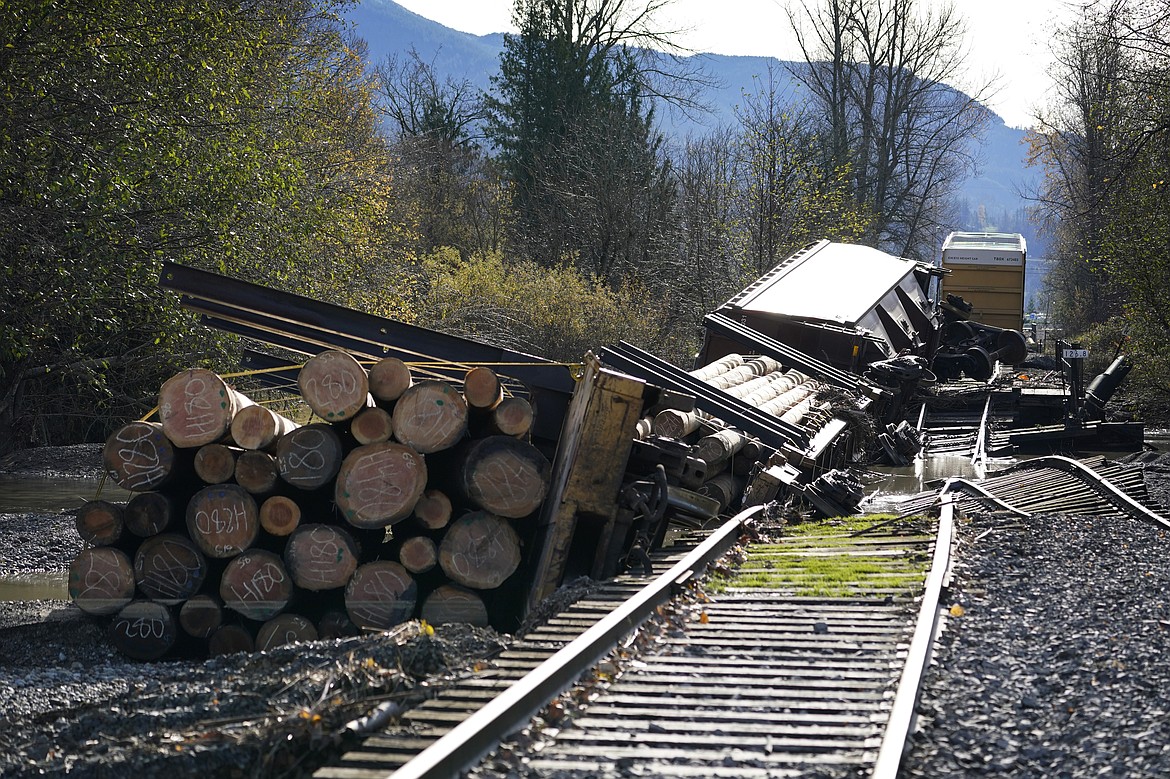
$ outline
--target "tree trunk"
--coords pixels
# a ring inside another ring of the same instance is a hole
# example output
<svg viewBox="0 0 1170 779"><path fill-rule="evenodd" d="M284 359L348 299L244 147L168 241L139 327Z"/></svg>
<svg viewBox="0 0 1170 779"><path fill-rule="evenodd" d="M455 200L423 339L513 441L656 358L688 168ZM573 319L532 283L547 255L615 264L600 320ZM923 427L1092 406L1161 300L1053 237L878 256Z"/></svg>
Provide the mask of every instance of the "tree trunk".
<svg viewBox="0 0 1170 779"><path fill-rule="evenodd" d="M128 502L124 510L124 518L126 529L136 536L145 538L158 534L178 525L178 517L181 516L180 510L173 498L161 492L144 492L134 495Z"/></svg>
<svg viewBox="0 0 1170 779"><path fill-rule="evenodd" d="M285 609L294 594L294 584L278 555L264 550L251 549L231 559L222 573L219 592L225 607L249 619L266 621Z"/></svg>
<svg viewBox="0 0 1170 779"><path fill-rule="evenodd" d="M551 477L551 464L535 446L508 436L492 436L471 442L461 454L458 478L461 491L476 506L501 517L520 518L529 515L541 505L547 492Z"/></svg>
<svg viewBox="0 0 1170 779"><path fill-rule="evenodd" d="M337 476L343 457L343 447L339 436L329 424L315 423L300 427L283 436L278 440L276 453L280 477L287 483L302 490L313 490L324 486Z"/></svg>
<svg viewBox="0 0 1170 779"><path fill-rule="evenodd" d="M719 513L726 512L732 505L737 497L741 495L743 490L743 483L734 477L732 473L725 471L705 482L699 490L700 494L718 501L719 505Z"/></svg>
<svg viewBox="0 0 1170 779"><path fill-rule="evenodd" d="M438 562L438 553L436 543L426 536L414 536L403 540L399 552L399 560L406 569L412 574L420 574L432 570Z"/></svg>
<svg viewBox="0 0 1170 779"><path fill-rule="evenodd" d="M252 545L258 537L260 527L257 504L252 496L240 486L232 484L206 486L195 494L187 504L186 521L189 536L203 553L213 558L228 558L239 554Z"/></svg>
<svg viewBox="0 0 1170 779"><path fill-rule="evenodd" d="M388 442L393 437L393 423L391 413L379 407L374 407L361 410L350 422L350 432L359 445Z"/></svg>
<svg viewBox="0 0 1170 779"><path fill-rule="evenodd" d="M78 534L84 542L94 545L101 546L114 544L122 537L125 526L125 506L103 500L92 500L86 502L77 510L75 524Z"/></svg>
<svg viewBox="0 0 1170 779"><path fill-rule="evenodd" d="M302 514L301 507L289 497L277 495L267 498L259 507L259 518L261 527L273 536L281 537L290 535L299 525Z"/></svg>
<svg viewBox="0 0 1170 779"><path fill-rule="evenodd" d="M182 448L194 448L230 439L231 425L236 412L254 402L227 385L223 379L212 371L204 369L189 369L173 376L162 385L159 398L159 417L165 434L175 446Z"/></svg>
<svg viewBox="0 0 1170 779"><path fill-rule="evenodd" d="M715 377L744 364L745 360L743 357L737 354L730 354L696 370L690 372L691 376L701 381L707 382Z"/></svg>
<svg viewBox="0 0 1170 779"><path fill-rule="evenodd" d="M318 640L318 631L311 621L301 615L293 614L279 614L264 623L258 630L255 642L256 650L263 651L284 645L299 642Z"/></svg>
<svg viewBox="0 0 1170 779"><path fill-rule="evenodd" d="M455 624L467 624L479 627L486 627L489 623L487 609L482 598L477 594L460 586L448 584L437 588L425 598L422 609L421 617L432 625Z"/></svg>
<svg viewBox="0 0 1170 779"><path fill-rule="evenodd" d="M156 660L166 654L174 645L178 636L178 627L172 611L160 602L147 600L138 600L127 604L110 623L108 633L111 642L123 655L140 660Z"/></svg>
<svg viewBox="0 0 1170 779"><path fill-rule="evenodd" d="M694 412L686 412L673 409L667 409L658 413L653 419L653 432L657 435L678 440L682 440L699 429L700 423L700 417Z"/></svg>
<svg viewBox="0 0 1170 779"><path fill-rule="evenodd" d="M280 437L290 432L298 427L297 423L258 404L239 409L231 422L231 437L241 449L259 451L272 451Z"/></svg>
<svg viewBox="0 0 1170 779"><path fill-rule="evenodd" d="M207 562L195 543L185 536L177 533L165 533L145 539L139 546L134 559L135 578L139 596L170 605L177 605L192 597L202 588L207 572Z"/></svg>
<svg viewBox="0 0 1170 779"><path fill-rule="evenodd" d="M179 611L179 623L184 632L195 638L208 638L223 623L223 611L222 606L213 596L203 594L194 596L183 603Z"/></svg>
<svg viewBox="0 0 1170 779"><path fill-rule="evenodd" d="M485 511L467 513L453 522L442 539L439 550L439 561L443 570L452 581L477 589L492 589L499 586L518 568L521 558L519 538L507 520Z"/></svg>
<svg viewBox="0 0 1170 779"><path fill-rule="evenodd" d="M445 381L428 380L413 385L401 395L394 406L393 424L395 438L424 455L450 448L466 435L468 414L467 405L462 395Z"/></svg>
<svg viewBox="0 0 1170 779"><path fill-rule="evenodd" d="M714 471L713 467L726 461L743 448L750 439L746 434L732 428L727 428L703 437L694 447L694 454L708 464L709 473Z"/></svg>
<svg viewBox="0 0 1170 779"><path fill-rule="evenodd" d="M495 408L503 399L503 387L496 372L486 366L479 366L469 370L465 375L464 382L463 395L468 407L475 410L486 412Z"/></svg>
<svg viewBox="0 0 1170 779"><path fill-rule="evenodd" d="M206 484L219 484L229 481L232 477L235 471L237 451L222 444L206 444L196 450L194 458L194 469L197 476Z"/></svg>
<svg viewBox="0 0 1170 779"><path fill-rule="evenodd" d="M162 425L158 423L139 421L126 424L109 436L103 450L103 465L105 470L121 488L132 491L151 491L172 482L176 472L176 453L173 445L164 433Z"/></svg>
<svg viewBox="0 0 1170 779"><path fill-rule="evenodd" d="M305 524L299 526L289 537L284 550L284 563L295 584L303 589L315 591L344 587L358 567L359 549L352 536L341 527L323 524Z"/></svg>
<svg viewBox="0 0 1170 779"><path fill-rule="evenodd" d="M396 562L381 560L364 564L356 570L345 590L345 607L350 618L360 629L387 630L409 619L414 612L418 595L417 584L403 566Z"/></svg>
<svg viewBox="0 0 1170 779"><path fill-rule="evenodd" d="M239 454L236 460L234 473L236 483L254 496L266 496L275 491L279 482L279 465L275 456L263 451L248 450Z"/></svg>
<svg viewBox="0 0 1170 779"><path fill-rule="evenodd" d="M388 442L357 447L345 459L336 478L335 501L344 518L355 527L371 529L386 527L410 515L427 484L427 469L423 456L408 446Z"/></svg>
<svg viewBox="0 0 1170 779"><path fill-rule="evenodd" d="M99 616L115 614L133 600L135 589L134 570L127 553L112 547L94 547L81 550L69 567L68 589L71 600L80 609L88 614Z"/></svg>
<svg viewBox="0 0 1170 779"><path fill-rule="evenodd" d="M414 507L413 515L420 525L428 530L439 530L444 528L449 524L453 509L449 497L439 489L429 489L425 491Z"/></svg>
<svg viewBox="0 0 1170 779"><path fill-rule="evenodd" d="M302 367L298 375L298 385L302 398L317 415L329 422L337 422L350 419L363 409L374 405L369 389L369 382L367 372L356 359L347 353L339 350L328 349L309 359Z"/></svg>
<svg viewBox="0 0 1170 779"><path fill-rule="evenodd" d="M371 368L368 375L371 394L380 402L392 404L412 385L412 379L408 366L400 359L393 357L386 357L375 363Z"/></svg>

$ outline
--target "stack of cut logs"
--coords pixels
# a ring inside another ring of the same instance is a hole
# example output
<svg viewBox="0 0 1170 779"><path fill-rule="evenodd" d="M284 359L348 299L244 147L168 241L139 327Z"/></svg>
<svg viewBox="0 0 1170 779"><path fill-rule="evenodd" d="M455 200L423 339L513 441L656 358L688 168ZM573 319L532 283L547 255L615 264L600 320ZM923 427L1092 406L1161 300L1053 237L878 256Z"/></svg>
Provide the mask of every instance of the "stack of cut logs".
<svg viewBox="0 0 1170 779"><path fill-rule="evenodd" d="M735 507L745 492L747 478L759 462L784 463L784 455L773 451L751 436L699 412L666 409L639 421L639 438L661 437L689 443L690 449L679 484L717 502L719 514ZM731 354L693 371L690 375L790 424L809 429L824 423L833 414L829 405L817 399L823 387L820 382L794 369L786 369L775 359L765 356L744 356ZM776 493L764 495L759 502L769 500Z"/></svg>
<svg viewBox="0 0 1170 779"><path fill-rule="evenodd" d="M126 656L151 660L170 653L211 654L264 649L287 642L391 628L411 618L485 625L495 620L494 607L515 608L503 585L522 576L522 545L550 483L550 462L528 439L533 409L522 397L505 397L499 377L487 366L468 370L461 388L440 380L416 380L402 361L388 357L366 369L346 352L327 350L307 361L297 376L302 399L321 421L299 425L236 391L211 370L191 369L174 376L160 388L159 420L127 423L107 440L103 466L116 483L134 495L127 503L92 500L77 512L77 530L87 545L70 565L69 595L84 612L108 619L112 643Z"/></svg>

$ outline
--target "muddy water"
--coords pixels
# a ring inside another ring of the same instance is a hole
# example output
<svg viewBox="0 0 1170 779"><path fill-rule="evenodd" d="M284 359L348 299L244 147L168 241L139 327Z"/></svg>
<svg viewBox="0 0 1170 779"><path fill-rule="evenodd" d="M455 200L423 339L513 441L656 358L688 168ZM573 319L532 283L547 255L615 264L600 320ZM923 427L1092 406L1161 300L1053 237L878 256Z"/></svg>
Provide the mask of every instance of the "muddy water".
<svg viewBox="0 0 1170 779"><path fill-rule="evenodd" d="M58 478L33 478L0 476L0 514L55 513L68 513L88 500L98 498L119 502L128 501L130 493L96 479ZM67 576L64 572L54 573L10 575L0 570L0 601L19 601L68 599Z"/></svg>

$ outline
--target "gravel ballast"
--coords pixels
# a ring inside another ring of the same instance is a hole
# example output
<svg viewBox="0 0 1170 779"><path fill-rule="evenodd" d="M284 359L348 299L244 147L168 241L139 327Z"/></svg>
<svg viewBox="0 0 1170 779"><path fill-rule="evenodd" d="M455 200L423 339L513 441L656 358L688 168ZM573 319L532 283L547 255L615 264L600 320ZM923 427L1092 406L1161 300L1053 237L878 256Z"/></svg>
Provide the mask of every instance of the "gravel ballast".
<svg viewBox="0 0 1170 779"><path fill-rule="evenodd" d="M949 618L919 706L921 729L904 764L903 777L990 776L1062 778L1170 776L1170 531L1136 521L1077 516L1048 516L1025 520L976 518L961 525L956 582L951 601L962 615Z"/></svg>

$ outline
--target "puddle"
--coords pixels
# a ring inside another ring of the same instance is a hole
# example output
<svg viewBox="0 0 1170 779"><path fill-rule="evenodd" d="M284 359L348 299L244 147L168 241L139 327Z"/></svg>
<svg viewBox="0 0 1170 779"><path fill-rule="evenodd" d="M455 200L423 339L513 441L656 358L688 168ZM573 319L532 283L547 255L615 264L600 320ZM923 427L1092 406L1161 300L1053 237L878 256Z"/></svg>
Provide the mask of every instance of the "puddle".
<svg viewBox="0 0 1170 779"><path fill-rule="evenodd" d="M68 600L69 596L68 589L68 576L66 572L49 574L29 575L11 578L0 578L0 601Z"/></svg>
<svg viewBox="0 0 1170 779"><path fill-rule="evenodd" d="M98 498L118 502L128 501L132 494L109 482L103 483L100 478L85 479L71 478L36 478L0 476L0 513L55 512L73 510L88 500Z"/></svg>

